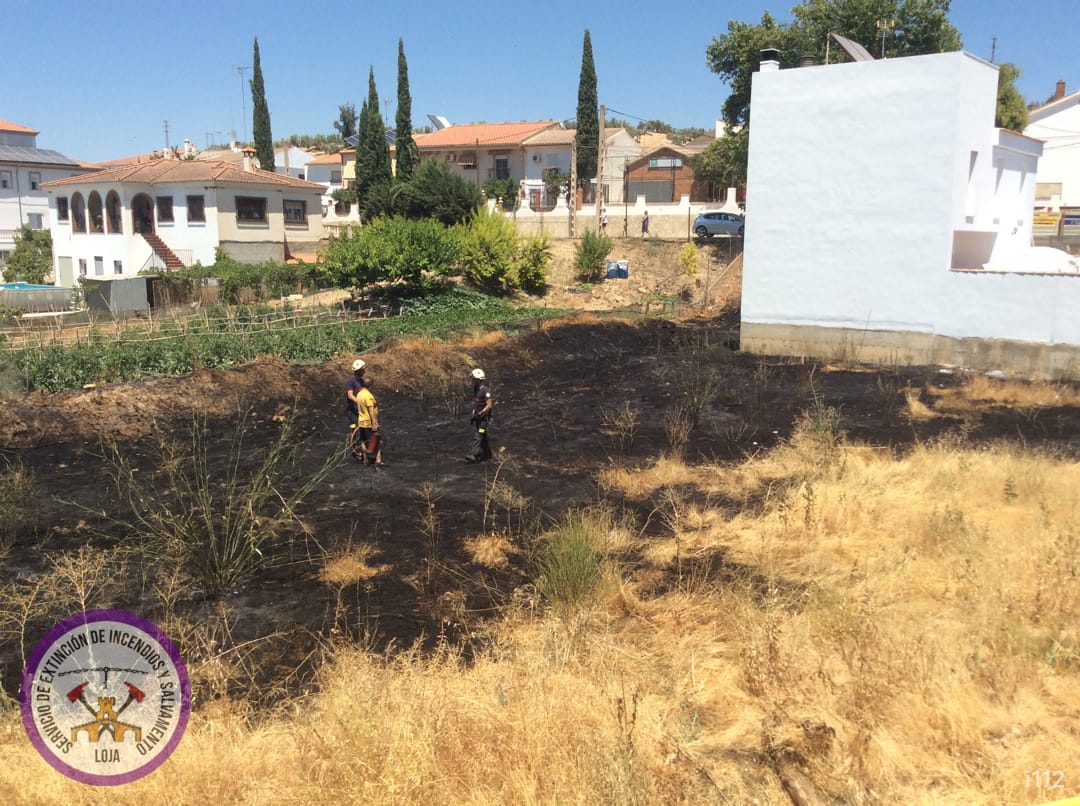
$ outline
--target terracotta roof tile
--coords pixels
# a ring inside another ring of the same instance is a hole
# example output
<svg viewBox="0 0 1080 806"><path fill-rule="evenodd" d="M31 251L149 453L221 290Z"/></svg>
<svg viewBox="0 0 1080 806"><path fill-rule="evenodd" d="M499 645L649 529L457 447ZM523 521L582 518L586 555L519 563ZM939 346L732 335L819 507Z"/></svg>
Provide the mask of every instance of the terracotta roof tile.
<svg viewBox="0 0 1080 806"><path fill-rule="evenodd" d="M340 164L342 160L342 156L340 152L332 154L324 154L316 157L307 165Z"/></svg>
<svg viewBox="0 0 1080 806"><path fill-rule="evenodd" d="M0 120L0 131L15 133L31 134L36 135L40 133L40 131L4 120Z"/></svg>
<svg viewBox="0 0 1080 806"><path fill-rule="evenodd" d="M151 163L107 169L90 175L71 177L43 183L42 187L53 187L84 184L99 184L111 182L146 184L159 184L185 182L210 182L226 184L260 184L323 192L324 186L280 174L259 170L245 171L240 167L223 161L158 159Z"/></svg>
<svg viewBox="0 0 1080 806"><path fill-rule="evenodd" d="M524 145L530 146L553 145L568 145L574 142L576 135L576 130L556 128L548 128L528 137L523 142Z"/></svg>
<svg viewBox="0 0 1080 806"><path fill-rule="evenodd" d="M519 145L526 139L544 130L560 126L555 120L532 122L454 125L431 133L415 135L414 139L420 149L433 149L453 147L508 145Z"/></svg>
<svg viewBox="0 0 1080 806"><path fill-rule="evenodd" d="M162 153L158 151L135 155L90 163L93 167L106 168L124 167L153 162L162 159Z"/></svg>

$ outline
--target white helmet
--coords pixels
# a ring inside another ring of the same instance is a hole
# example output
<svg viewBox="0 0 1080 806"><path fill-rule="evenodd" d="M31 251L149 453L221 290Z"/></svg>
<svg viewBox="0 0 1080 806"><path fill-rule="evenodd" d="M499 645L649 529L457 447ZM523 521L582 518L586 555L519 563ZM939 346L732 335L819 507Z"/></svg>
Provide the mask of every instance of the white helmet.
<svg viewBox="0 0 1080 806"><path fill-rule="evenodd" d="M366 366L366 362L361 359L356 359L352 364L352 368L354 372L362 370Z"/></svg>
<svg viewBox="0 0 1080 806"><path fill-rule="evenodd" d="M475 368L477 369L472 370L472 377L477 380L484 380L486 376L483 370L479 368Z"/></svg>

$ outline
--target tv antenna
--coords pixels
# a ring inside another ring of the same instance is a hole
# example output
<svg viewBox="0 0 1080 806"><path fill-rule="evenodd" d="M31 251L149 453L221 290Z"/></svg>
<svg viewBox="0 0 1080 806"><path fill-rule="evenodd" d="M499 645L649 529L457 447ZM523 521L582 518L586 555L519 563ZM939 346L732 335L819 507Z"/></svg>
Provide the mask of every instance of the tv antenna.
<svg viewBox="0 0 1080 806"><path fill-rule="evenodd" d="M241 78L241 92L242 114L244 138L245 143L247 140L246 115L245 93L246 89L245 73L248 69L252 69L248 66L242 65L237 65L236 69Z"/></svg>

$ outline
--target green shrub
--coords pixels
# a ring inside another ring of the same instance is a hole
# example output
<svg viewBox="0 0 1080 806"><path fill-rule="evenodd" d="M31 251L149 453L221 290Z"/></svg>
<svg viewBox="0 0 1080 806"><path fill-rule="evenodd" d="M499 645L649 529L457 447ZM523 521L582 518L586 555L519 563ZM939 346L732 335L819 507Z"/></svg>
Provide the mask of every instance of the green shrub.
<svg viewBox="0 0 1080 806"><path fill-rule="evenodd" d="M505 179L489 179L481 185L481 189L488 199L495 199L502 203L504 209L511 210L516 206L520 185L514 177L509 177Z"/></svg>
<svg viewBox="0 0 1080 806"><path fill-rule="evenodd" d="M518 269L519 255L518 236L514 223L501 213L490 213L480 210L467 225L460 225L457 229L460 234L461 250L459 265L466 279L475 286L488 292L503 293L518 286Z"/></svg>
<svg viewBox="0 0 1080 806"><path fill-rule="evenodd" d="M482 202L479 188L454 171L443 160L426 159L421 161L413 176L408 182L396 189L393 199L393 209L408 218L413 219L433 218L447 226L467 222L480 207Z"/></svg>
<svg viewBox="0 0 1080 806"><path fill-rule="evenodd" d="M518 285L524 291L531 294L542 294L547 288L547 274L552 258L550 242L546 234L542 233L531 237L521 246L518 273Z"/></svg>
<svg viewBox="0 0 1080 806"><path fill-rule="evenodd" d="M599 534L599 521L587 512L571 512L557 528L543 536L536 560L537 588L546 601L556 610L566 614L593 599L600 587L604 570L604 559L599 547L603 544L603 535Z"/></svg>
<svg viewBox="0 0 1080 806"><path fill-rule="evenodd" d="M263 301L302 292L306 288L326 286L327 281L318 264L285 264L273 261L256 264L240 263L227 255L218 248L215 263L208 267L200 264L159 275L170 290L170 297L174 294L180 299L190 299L195 290L204 285L209 278L217 278L219 286L219 299L227 304L239 303L246 296Z"/></svg>
<svg viewBox="0 0 1080 806"><path fill-rule="evenodd" d="M352 228L330 238L321 255L326 276L339 286L362 288L382 282L399 282L419 288L453 271L457 261L460 248L457 232L432 219L410 220L397 216L392 218L377 218L362 228Z"/></svg>
<svg viewBox="0 0 1080 806"><path fill-rule="evenodd" d="M698 250L696 245L692 242L688 242L680 249L678 257L680 265L687 276L693 277L697 273L698 263Z"/></svg>
<svg viewBox="0 0 1080 806"><path fill-rule="evenodd" d="M605 234L599 234L587 229L577 247L575 255L575 269L580 280L584 282L599 282L606 276L606 259L613 247L613 240Z"/></svg>

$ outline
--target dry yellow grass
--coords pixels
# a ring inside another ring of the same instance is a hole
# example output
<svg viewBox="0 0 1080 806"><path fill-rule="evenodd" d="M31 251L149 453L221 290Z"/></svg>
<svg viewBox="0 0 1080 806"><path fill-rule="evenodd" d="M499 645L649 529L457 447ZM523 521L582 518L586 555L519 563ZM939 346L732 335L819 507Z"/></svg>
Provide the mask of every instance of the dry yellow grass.
<svg viewBox="0 0 1080 806"><path fill-rule="evenodd" d="M502 569L508 567L511 555L517 552L513 545L501 534L487 534L467 539L464 544L465 549L474 563L485 567Z"/></svg>
<svg viewBox="0 0 1080 806"><path fill-rule="evenodd" d="M324 671L319 695L285 703L279 712L254 723L244 710L218 706L198 712L175 755L151 777L108 794L119 802L304 803L329 800L370 803L789 803L777 771L798 769L823 797L841 803L967 804L1038 803L1080 793L1080 464L1018 449L923 445L901 458L863 446L835 445L801 432L789 443L732 467L690 467L668 457L636 472L615 468L604 474L602 488L653 506L652 524L661 524L668 537L641 539L610 511L592 520L609 552L623 558L636 548L641 566L609 589L606 599L565 618L531 618L519 607L492 629L490 648L466 663L449 649L428 658L411 652L390 660L346 649ZM15 708L0 714L0 796L17 803L96 803L102 793L64 780L41 762L25 738ZM475 555L497 563L501 538L476 538L469 547ZM1060 791L1031 786L1034 770L1062 771ZM339 561L344 574L369 566L363 551Z"/></svg>
<svg viewBox="0 0 1080 806"><path fill-rule="evenodd" d="M347 552L327 559L319 576L321 581L334 585L342 586L366 580L388 571L391 566L384 564L373 566L370 562L377 552L371 546L361 545L351 549Z"/></svg>

